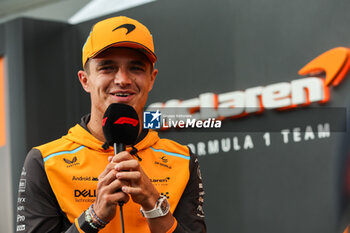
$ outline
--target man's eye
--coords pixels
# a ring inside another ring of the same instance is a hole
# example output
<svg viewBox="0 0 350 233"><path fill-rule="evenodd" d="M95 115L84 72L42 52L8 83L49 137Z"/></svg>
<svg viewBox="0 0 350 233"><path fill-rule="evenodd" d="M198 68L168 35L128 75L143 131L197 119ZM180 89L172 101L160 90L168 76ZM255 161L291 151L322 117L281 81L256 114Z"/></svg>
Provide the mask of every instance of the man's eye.
<svg viewBox="0 0 350 233"><path fill-rule="evenodd" d="M130 68L133 70L140 71L144 71L144 68L142 67L134 66Z"/></svg>
<svg viewBox="0 0 350 233"><path fill-rule="evenodd" d="M114 70L114 67L112 66L106 66L102 67L98 70L106 71L110 71Z"/></svg>

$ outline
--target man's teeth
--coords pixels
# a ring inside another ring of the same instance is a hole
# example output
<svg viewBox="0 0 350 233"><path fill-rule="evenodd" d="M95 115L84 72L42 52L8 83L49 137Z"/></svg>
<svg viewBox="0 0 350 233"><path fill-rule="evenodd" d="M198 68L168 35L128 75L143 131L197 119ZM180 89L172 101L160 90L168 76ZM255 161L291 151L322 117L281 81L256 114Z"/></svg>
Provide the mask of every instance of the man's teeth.
<svg viewBox="0 0 350 233"><path fill-rule="evenodd" d="M117 94L113 94L119 97L126 97L130 95L131 94L125 93L115 93Z"/></svg>

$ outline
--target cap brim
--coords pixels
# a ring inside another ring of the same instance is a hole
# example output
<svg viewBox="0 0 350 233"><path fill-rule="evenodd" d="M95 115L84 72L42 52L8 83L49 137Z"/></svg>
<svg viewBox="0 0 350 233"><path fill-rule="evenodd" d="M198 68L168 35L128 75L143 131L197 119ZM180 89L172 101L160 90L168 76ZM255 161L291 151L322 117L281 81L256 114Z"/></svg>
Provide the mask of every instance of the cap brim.
<svg viewBox="0 0 350 233"><path fill-rule="evenodd" d="M149 59L151 63L155 63L157 59L157 57L150 49L143 45L135 42L127 41L121 41L123 42L118 42L107 46L101 49L91 56L88 58L91 58L95 57L102 52L109 48L114 47L122 47L135 49L139 51L144 54Z"/></svg>

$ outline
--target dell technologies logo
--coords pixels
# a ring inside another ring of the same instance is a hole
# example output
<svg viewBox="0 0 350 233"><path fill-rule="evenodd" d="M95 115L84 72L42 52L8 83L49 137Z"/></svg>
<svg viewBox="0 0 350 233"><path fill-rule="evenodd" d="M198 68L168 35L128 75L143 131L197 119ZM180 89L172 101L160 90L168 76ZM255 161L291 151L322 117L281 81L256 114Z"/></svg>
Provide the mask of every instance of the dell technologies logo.
<svg viewBox="0 0 350 233"><path fill-rule="evenodd" d="M74 189L74 196L77 197L96 197L96 190L89 190L83 189L85 190L80 190L76 189L75 191Z"/></svg>

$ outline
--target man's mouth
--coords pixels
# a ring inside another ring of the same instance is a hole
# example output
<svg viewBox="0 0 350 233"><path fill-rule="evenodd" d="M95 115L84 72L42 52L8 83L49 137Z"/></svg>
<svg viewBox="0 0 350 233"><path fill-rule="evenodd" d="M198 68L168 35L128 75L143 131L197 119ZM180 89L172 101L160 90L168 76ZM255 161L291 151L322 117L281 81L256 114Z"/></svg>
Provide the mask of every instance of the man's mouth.
<svg viewBox="0 0 350 233"><path fill-rule="evenodd" d="M113 96L113 101L120 102L124 102L126 103L130 101L134 98L135 94L134 92L129 91L125 92L127 91L117 91L115 92L110 92L110 95Z"/></svg>
<svg viewBox="0 0 350 233"><path fill-rule="evenodd" d="M131 93L115 93L111 94L119 97L127 97L131 95Z"/></svg>

